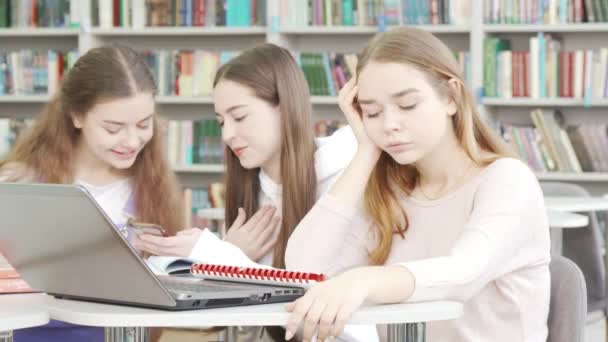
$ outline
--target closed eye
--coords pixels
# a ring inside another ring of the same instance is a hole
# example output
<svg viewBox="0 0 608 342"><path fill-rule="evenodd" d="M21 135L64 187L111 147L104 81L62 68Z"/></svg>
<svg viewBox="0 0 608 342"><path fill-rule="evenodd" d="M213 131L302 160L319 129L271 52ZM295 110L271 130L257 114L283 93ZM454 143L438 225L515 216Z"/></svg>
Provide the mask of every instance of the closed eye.
<svg viewBox="0 0 608 342"><path fill-rule="evenodd" d="M398 107L402 110L406 110L406 111L414 109L416 106L416 104L412 104L414 105L406 106L400 106Z"/></svg>
<svg viewBox="0 0 608 342"><path fill-rule="evenodd" d="M381 112L379 111L380 112L371 113L367 113L366 116L368 118L374 118L379 116Z"/></svg>

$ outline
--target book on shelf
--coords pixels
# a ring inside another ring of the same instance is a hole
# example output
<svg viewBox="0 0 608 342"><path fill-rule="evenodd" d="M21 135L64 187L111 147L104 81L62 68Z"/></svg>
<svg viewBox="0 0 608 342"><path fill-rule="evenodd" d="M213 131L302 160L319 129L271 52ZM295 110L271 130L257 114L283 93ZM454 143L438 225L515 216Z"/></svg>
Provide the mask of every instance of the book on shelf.
<svg viewBox="0 0 608 342"><path fill-rule="evenodd" d="M562 114L558 111L546 111L538 109L531 112L533 126L507 124L501 122L501 133L503 137L519 155L535 172L549 172L553 171L578 173L585 172L608 172L608 124L602 123L570 125L564 125Z"/></svg>
<svg viewBox="0 0 608 342"><path fill-rule="evenodd" d="M572 23L587 23L608 22L608 2L604 0L546 0L542 1L530 0L516 0L506 1L484 0L483 6L484 10L484 22L488 24L544 24L548 25Z"/></svg>
<svg viewBox="0 0 608 342"><path fill-rule="evenodd" d="M266 8L266 0L93 0L92 7L92 22L93 26L104 28L122 27L127 28L162 27L240 27L265 26Z"/></svg>
<svg viewBox="0 0 608 342"><path fill-rule="evenodd" d="M159 51L145 51L144 55L158 85L158 95L165 96L210 96L213 88L213 79L218 68L235 56L238 52L218 52L198 50L163 50Z"/></svg>
<svg viewBox="0 0 608 342"><path fill-rule="evenodd" d="M548 34L539 33L529 39L529 51L512 51L508 40L495 37L486 38L484 42L484 96L489 97L508 98L517 97L540 98L552 98L599 99L608 97L608 47L567 51L562 48L562 43Z"/></svg>
<svg viewBox="0 0 608 342"><path fill-rule="evenodd" d="M286 22L281 26L286 27L326 26L386 26L409 25L436 25L440 24L457 25L468 25L471 11L470 0L313 0L309 1L291 0L280 1L280 17Z"/></svg>
<svg viewBox="0 0 608 342"><path fill-rule="evenodd" d="M48 51L24 50L18 51L0 52L0 95L52 95L58 89L61 79L65 73L74 64L78 57L78 51L61 52L52 50Z"/></svg>
<svg viewBox="0 0 608 342"><path fill-rule="evenodd" d="M31 0L27 1L19 0L0 0L0 28L60 28L79 27L82 16L82 0Z"/></svg>
<svg viewBox="0 0 608 342"><path fill-rule="evenodd" d="M173 165L219 164L223 164L223 156L224 146L221 139L221 129L216 119L194 120L169 120L166 135L169 162Z"/></svg>

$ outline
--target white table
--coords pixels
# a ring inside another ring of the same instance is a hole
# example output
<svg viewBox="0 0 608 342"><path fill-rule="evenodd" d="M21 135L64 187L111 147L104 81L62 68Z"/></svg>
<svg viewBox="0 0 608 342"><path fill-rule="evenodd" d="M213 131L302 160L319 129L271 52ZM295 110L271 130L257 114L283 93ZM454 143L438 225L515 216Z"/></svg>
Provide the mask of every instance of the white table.
<svg viewBox="0 0 608 342"><path fill-rule="evenodd" d="M106 327L106 341L122 341L125 336L130 335L133 342L147 341L146 327L203 327L214 326L285 326L290 314L284 310L284 304L273 304L204 310L173 312L149 309L49 298L45 306L52 319L75 324ZM454 319L462 315L462 303L443 301L441 302L415 303L363 307L354 314L349 324L389 324L390 341L424 341L424 322Z"/></svg>
<svg viewBox="0 0 608 342"><path fill-rule="evenodd" d="M601 211L608 210L608 198L604 197L571 197L549 196L544 197L546 209L565 212L578 212Z"/></svg>
<svg viewBox="0 0 608 342"><path fill-rule="evenodd" d="M12 331L14 330L44 325L50 321L49 313L42 307L45 301L46 295L42 294L2 294L0 297L0 341L5 342L12 341Z"/></svg>

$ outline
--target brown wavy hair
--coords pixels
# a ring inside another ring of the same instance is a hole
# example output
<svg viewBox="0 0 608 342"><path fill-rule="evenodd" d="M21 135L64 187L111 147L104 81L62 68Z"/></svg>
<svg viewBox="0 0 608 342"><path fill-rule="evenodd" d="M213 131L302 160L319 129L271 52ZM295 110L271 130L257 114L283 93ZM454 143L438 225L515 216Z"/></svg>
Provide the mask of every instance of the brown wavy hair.
<svg viewBox="0 0 608 342"><path fill-rule="evenodd" d="M504 142L484 123L475 107L474 101L466 86L459 66L453 54L447 46L432 34L417 28L403 27L376 35L358 57L357 76L371 61L383 63L402 63L415 67L422 72L440 96L449 97L457 104L457 113L451 117L456 136L465 152L477 165L484 166L500 158L514 155ZM406 211L398 201L400 194L409 194L415 187L419 175L414 166L397 164L386 152L383 152L367 183L364 196L364 208L377 229L378 244L370 255L370 260L376 264L383 264L391 251L393 236L398 233L403 239L409 223ZM456 86L450 86L449 80L456 80Z"/></svg>
<svg viewBox="0 0 608 342"><path fill-rule="evenodd" d="M32 128L22 134L5 160L0 163L0 169L16 170L8 180L12 181L27 178L31 181L42 181L48 183L74 183L74 155L81 131L73 125L73 116L85 116L97 103L130 97L140 93L156 94L156 86L152 75L143 57L131 48L116 45L94 48L79 58L63 79L59 90L39 115ZM178 181L169 166L165 156L165 148L157 116L154 115L153 136L140 153L129 171L133 181L133 190L136 201L136 214L139 220L159 224L173 233L183 228L184 218Z"/></svg>

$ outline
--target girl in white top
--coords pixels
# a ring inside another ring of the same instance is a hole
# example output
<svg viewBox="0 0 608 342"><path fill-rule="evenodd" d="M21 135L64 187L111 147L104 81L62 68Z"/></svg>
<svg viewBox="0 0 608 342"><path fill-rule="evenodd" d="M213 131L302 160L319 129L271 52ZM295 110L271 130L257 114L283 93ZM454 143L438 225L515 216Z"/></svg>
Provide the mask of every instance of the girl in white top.
<svg viewBox="0 0 608 342"><path fill-rule="evenodd" d="M0 163L0 179L7 181L57 183L76 183L85 187L119 228L123 228L129 216L145 222L158 224L173 232L183 227L184 217L180 203L179 186L164 157L165 149L157 120L154 97L156 92L155 83L143 57L128 47L116 46L106 46L90 50L79 58L63 79L59 90L37 118L33 127L21 136L7 158ZM43 328L24 329L16 333L15 341L103 341L103 328L81 327L54 321Z"/></svg>
<svg viewBox="0 0 608 342"><path fill-rule="evenodd" d="M288 50L271 44L264 44L244 52L220 68L215 76L213 95L216 116L222 128L222 139L225 144L226 174L226 198L225 221L228 228L224 241L219 239L207 229L190 229L168 238L143 235L135 242L140 248L157 255L187 256L200 262L253 266L257 265L284 268L286 247L293 230L314 204L319 196L327 190L351 159L356 150L357 142L350 128L343 128L327 138L314 139L312 107L307 83L301 70ZM369 326L349 329L348 333L341 336L343 340L372 342L378 338L374 329ZM333 274L328 266L331 260L321 260L313 265L307 262L311 250L307 250L296 258L307 265L311 271ZM275 340L283 340L284 332L277 336L276 330L270 330ZM337 255L342 242L328 247ZM301 268L297 261L289 266L296 270ZM257 341L261 333L257 331L250 339ZM312 249L317 241L310 241L307 248ZM316 238L323 239L323 233Z"/></svg>
<svg viewBox="0 0 608 342"><path fill-rule="evenodd" d="M330 190L317 203L296 229L289 244L286 263L296 262L306 241L316 241L316 250L324 251L324 240L314 239L320 231L343 238L347 241L334 267L344 269L357 265L387 265L355 268L310 289L305 296L287 306L292 313L286 338L290 338L301 325L303 339L308 340L316 331L320 340L338 335L351 314L363 303L394 303L406 301L454 300L464 302L464 314L460 319L427 324L427 335L430 341L467 341L546 342L550 287L549 265L550 255L549 230L541 190L533 173L520 161L512 158L496 135L481 121L451 51L432 34L413 28L401 28L376 36L362 53L357 68L357 76L340 93L340 104L359 142L358 150L353 160ZM308 260L313 264L326 257L321 253Z"/></svg>

